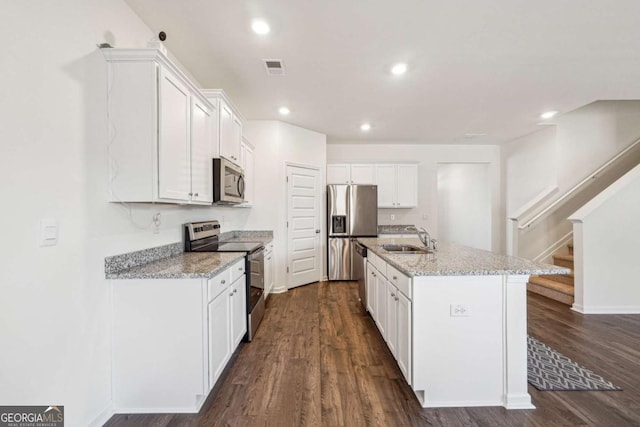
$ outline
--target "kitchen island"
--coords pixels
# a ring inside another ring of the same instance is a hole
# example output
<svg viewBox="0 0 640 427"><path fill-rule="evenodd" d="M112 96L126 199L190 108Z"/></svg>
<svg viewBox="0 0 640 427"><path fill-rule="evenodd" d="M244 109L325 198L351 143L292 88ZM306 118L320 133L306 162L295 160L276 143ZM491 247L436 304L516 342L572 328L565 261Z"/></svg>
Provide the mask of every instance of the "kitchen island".
<svg viewBox="0 0 640 427"><path fill-rule="evenodd" d="M568 270L557 266L535 263L525 259L498 255L490 252L454 244L440 243L437 252L422 254L400 254L387 251L383 246L388 244L422 246L418 238L387 239L379 238L359 238L359 242L368 247L367 264L367 308L397 361L400 369L423 407L503 406L508 409L534 409L527 388L527 329L526 284L530 274L566 274Z"/></svg>

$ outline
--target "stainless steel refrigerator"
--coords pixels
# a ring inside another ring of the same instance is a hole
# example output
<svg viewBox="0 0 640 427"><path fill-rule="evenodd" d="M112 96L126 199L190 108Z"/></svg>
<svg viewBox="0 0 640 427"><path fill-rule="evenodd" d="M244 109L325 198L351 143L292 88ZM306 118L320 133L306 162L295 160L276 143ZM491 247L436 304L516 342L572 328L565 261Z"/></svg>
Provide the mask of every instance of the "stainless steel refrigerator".
<svg viewBox="0 0 640 427"><path fill-rule="evenodd" d="M377 237L377 185L328 185L327 189L328 251L328 280L357 280L358 272L353 270L354 261L355 241L357 237Z"/></svg>

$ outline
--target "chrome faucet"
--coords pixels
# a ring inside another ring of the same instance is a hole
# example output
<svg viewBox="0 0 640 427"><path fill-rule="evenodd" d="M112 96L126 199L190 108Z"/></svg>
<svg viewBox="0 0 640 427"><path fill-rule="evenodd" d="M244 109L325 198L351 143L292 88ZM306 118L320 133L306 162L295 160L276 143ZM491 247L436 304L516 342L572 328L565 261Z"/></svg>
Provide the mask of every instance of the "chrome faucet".
<svg viewBox="0 0 640 427"><path fill-rule="evenodd" d="M427 248L427 250L437 251L437 243L436 239L431 238L430 234L423 228L421 227L414 227L418 232L418 236L423 245Z"/></svg>

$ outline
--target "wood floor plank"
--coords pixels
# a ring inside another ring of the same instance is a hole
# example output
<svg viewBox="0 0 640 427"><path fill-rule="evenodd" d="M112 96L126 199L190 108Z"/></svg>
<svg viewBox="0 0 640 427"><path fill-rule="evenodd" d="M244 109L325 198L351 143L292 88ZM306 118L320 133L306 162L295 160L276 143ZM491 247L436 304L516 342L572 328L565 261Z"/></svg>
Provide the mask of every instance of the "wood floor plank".
<svg viewBox="0 0 640 427"><path fill-rule="evenodd" d="M508 411L501 407L422 409L402 375L371 317L364 312L357 298L356 282L321 282L269 297L265 316L253 342L241 345L199 414L115 415L106 425L110 427L155 426L159 427L228 426L438 426L454 427L463 426L640 426L640 315L582 315L572 311L565 305L534 294L528 294L528 326L530 334L625 390L614 392L542 392L530 386L529 391L537 409Z"/></svg>

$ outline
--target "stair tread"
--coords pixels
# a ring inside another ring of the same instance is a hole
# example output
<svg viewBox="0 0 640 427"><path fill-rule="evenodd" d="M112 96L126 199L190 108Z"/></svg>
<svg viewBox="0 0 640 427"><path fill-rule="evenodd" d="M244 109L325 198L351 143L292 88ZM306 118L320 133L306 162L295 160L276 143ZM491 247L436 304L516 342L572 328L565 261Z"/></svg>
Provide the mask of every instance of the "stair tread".
<svg viewBox="0 0 640 427"><path fill-rule="evenodd" d="M529 283L535 284L549 288L565 294L573 296L574 294L574 286L572 285L560 282L547 278L543 276L531 276L529 279Z"/></svg>
<svg viewBox="0 0 640 427"><path fill-rule="evenodd" d="M557 255L553 255L553 258L567 261L574 261L574 256L570 254L555 254Z"/></svg>

